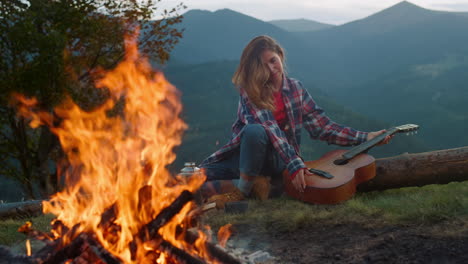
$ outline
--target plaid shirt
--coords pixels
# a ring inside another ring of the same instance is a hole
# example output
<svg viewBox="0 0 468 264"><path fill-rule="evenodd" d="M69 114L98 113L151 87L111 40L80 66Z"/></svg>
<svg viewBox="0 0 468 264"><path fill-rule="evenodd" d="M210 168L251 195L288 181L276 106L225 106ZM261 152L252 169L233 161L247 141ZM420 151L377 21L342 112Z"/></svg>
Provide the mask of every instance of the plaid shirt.
<svg viewBox="0 0 468 264"><path fill-rule="evenodd" d="M316 105L316 104L308 92L299 81L285 77L283 81L282 91L287 119L287 124L284 131L280 129L271 110L261 110L255 107L249 100L245 91L240 88L240 98L236 120L232 127L233 134L229 142L202 162L199 167L222 160L228 157L240 146L241 137L243 129L246 124L261 124L265 129L273 146L287 165L287 169L290 175L295 175L298 170L306 167L300 155L300 148L301 130L303 126L309 133L312 138L326 141L330 144L346 146L357 145L365 141L368 133L355 130L336 123L330 120L325 114L322 108Z"/></svg>

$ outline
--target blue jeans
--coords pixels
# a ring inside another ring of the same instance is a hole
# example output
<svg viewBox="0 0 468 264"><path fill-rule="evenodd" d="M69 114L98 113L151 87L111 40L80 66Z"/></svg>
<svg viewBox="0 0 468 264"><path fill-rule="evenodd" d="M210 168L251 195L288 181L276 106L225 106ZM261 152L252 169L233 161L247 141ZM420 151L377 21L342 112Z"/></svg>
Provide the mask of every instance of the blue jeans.
<svg viewBox="0 0 468 264"><path fill-rule="evenodd" d="M240 147L228 158L218 162L206 165L204 167L207 178L207 181L213 181L215 188L218 180L238 180L241 172L249 176L257 176L262 175L271 177L273 182L281 181L282 177L282 172L286 169L286 165L278 153L274 148L264 128L258 124L249 124L244 127L241 137Z"/></svg>

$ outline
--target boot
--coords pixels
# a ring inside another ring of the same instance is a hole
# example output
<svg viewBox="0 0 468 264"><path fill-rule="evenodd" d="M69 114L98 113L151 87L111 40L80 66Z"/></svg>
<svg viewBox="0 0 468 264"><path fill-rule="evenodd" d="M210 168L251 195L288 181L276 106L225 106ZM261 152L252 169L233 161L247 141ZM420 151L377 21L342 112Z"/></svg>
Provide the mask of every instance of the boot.
<svg viewBox="0 0 468 264"><path fill-rule="evenodd" d="M230 192L224 193L222 194L214 195L209 198L207 202L210 203L216 203L216 208L219 209L223 209L225 208L225 204L229 202L234 202L244 200L245 198L241 191L237 188L235 188Z"/></svg>
<svg viewBox="0 0 468 264"><path fill-rule="evenodd" d="M268 199L270 194L271 186L270 182L270 178L266 176L256 176L254 180L253 187L252 186L251 196L262 201L264 201Z"/></svg>

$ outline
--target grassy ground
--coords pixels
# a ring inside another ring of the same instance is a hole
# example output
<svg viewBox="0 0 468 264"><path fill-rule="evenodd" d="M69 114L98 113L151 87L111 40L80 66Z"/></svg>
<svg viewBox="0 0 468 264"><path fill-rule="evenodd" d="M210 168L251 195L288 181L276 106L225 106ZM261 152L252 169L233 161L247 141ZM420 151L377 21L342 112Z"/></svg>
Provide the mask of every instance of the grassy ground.
<svg viewBox="0 0 468 264"><path fill-rule="evenodd" d="M299 228L303 228L312 223L321 222L325 224L333 224L354 222L369 225L377 225L388 224L392 225L405 224L428 225L446 220L451 221L460 221L468 223L468 182L444 184L442 185L432 185L421 187L404 188L379 192L359 193L352 199L342 204L329 206L308 204L287 198L274 199L265 202L251 201L249 205L249 212L245 214L227 214L213 213L208 215L206 222L212 226L214 230L223 225L229 223L239 224L256 223L259 228L266 232L273 230L289 232Z"/></svg>
<svg viewBox="0 0 468 264"><path fill-rule="evenodd" d="M18 228L20 227L28 221L32 221L34 229L45 231L50 231L50 221L55 217L52 215L41 215L43 216L36 217L29 219L14 219L0 220L0 245L5 245L14 248L15 252L25 254L25 242L27 239L26 235L18 232ZM33 248L34 246L34 240L33 242Z"/></svg>
<svg viewBox="0 0 468 264"><path fill-rule="evenodd" d="M402 224L429 225L446 221L462 223L465 229L468 225L468 182L452 183L444 185L431 185L422 187L397 189L380 192L364 193L359 193L352 199L342 204L330 206L312 205L287 198L272 199L264 202L254 201L249 201L249 210L243 214L229 214L213 211L206 214L203 220L215 230L224 225L230 223L238 225L255 223L258 232L269 232L273 230L278 232L289 232L306 227L311 224L324 223L324 224L357 223L364 225L397 225ZM53 216L47 215L31 219L11 220L0 221L0 244L11 246L25 241L25 236L17 232L18 228L28 220L32 221L35 229L46 231Z"/></svg>

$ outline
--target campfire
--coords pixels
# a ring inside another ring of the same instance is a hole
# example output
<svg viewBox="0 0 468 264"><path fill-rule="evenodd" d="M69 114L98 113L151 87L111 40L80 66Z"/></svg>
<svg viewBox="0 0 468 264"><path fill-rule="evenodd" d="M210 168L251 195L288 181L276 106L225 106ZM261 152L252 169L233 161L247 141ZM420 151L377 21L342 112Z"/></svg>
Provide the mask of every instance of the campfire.
<svg viewBox="0 0 468 264"><path fill-rule="evenodd" d="M67 165L63 172L66 184L64 190L52 196L50 200L43 203L44 213L51 213L56 216L50 233L42 233L33 229L30 224L23 225L21 231L36 239L44 241L46 245L28 258L31 263L241 263L209 241L209 237L203 232L196 221L199 214L193 195L205 180L205 175L197 174L187 178L171 175L166 166L176 159L172 149L181 143L182 134L187 126L179 117L182 109L177 89L167 81L161 72L153 71L147 59L139 55L135 36L126 38L126 57L116 68L105 72L95 83L96 89L107 89L110 95L108 101L91 111L84 111L70 100L55 108L53 114L38 110L36 100L19 96L19 114L31 119L31 126L47 125L58 137L67 158Z"/></svg>

